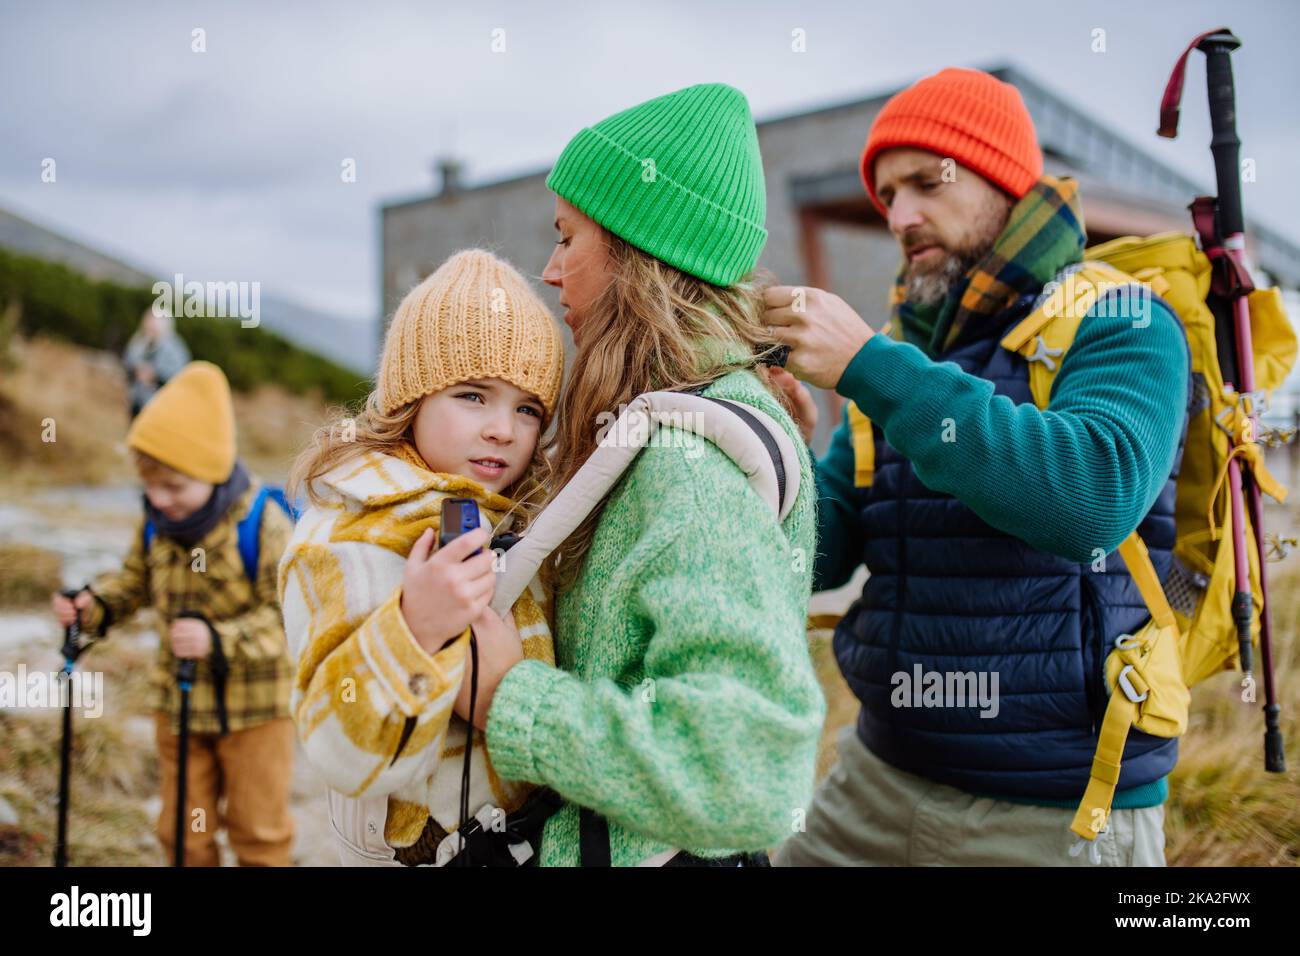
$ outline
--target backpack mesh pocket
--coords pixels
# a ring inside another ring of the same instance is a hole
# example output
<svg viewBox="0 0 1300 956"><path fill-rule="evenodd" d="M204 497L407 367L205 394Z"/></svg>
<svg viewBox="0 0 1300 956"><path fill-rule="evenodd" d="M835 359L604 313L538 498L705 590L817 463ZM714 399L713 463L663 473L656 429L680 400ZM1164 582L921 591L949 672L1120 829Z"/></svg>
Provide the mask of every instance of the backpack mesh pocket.
<svg viewBox="0 0 1300 956"><path fill-rule="evenodd" d="M1163 584L1164 591L1171 606L1177 613L1189 618L1194 615L1208 584L1208 577L1192 570L1175 557L1172 562L1171 570Z"/></svg>

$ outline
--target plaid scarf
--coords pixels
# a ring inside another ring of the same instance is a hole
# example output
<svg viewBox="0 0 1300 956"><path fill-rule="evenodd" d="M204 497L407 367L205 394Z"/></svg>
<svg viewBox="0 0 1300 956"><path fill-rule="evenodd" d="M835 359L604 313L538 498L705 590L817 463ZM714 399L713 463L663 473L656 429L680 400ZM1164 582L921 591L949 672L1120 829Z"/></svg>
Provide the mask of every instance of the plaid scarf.
<svg viewBox="0 0 1300 956"><path fill-rule="evenodd" d="M1007 309L1024 295L1037 295L1046 283L1067 266L1081 261L1086 237L1074 179L1043 176L1010 211L1007 224L988 253L951 289L943 301L927 307L905 300L905 262L892 288L889 334L900 341L909 341L935 357L951 348L973 316L991 317ZM933 330L927 338L924 332L926 328Z"/></svg>

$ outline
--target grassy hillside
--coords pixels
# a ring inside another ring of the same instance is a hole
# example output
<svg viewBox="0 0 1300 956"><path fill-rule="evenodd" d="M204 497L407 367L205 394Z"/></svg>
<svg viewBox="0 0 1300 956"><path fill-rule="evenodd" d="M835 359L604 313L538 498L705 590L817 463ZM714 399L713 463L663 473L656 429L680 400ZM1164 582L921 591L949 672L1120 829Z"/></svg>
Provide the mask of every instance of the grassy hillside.
<svg viewBox="0 0 1300 956"><path fill-rule="evenodd" d="M156 298L148 287L129 287L112 282L91 280L65 266L0 250L0 352L6 339L14 334L55 336L79 345L120 353L139 322L141 314ZM210 317L177 316L174 324L195 358L211 361L223 368L235 389L247 391L272 382L297 395L317 392L329 401L347 403L364 397L365 385L357 374L300 348L262 327L244 329L236 319Z"/></svg>
<svg viewBox="0 0 1300 956"><path fill-rule="evenodd" d="M125 376L113 355L40 335L31 339L20 337L9 343L8 368L0 374L0 460L5 462L0 485L94 484L135 480L126 454L124 441L129 422ZM234 396L240 456L262 477L282 481L294 456L327 413L319 394L296 395L278 385L264 384ZM53 442L47 441L47 422L53 422Z"/></svg>

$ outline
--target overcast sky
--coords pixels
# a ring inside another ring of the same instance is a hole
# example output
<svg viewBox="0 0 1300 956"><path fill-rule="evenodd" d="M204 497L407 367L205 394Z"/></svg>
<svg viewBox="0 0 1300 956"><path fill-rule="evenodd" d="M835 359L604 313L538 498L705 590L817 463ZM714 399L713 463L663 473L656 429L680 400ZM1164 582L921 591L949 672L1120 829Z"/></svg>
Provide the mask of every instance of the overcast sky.
<svg viewBox="0 0 1300 956"><path fill-rule="evenodd" d="M1189 68L1180 139L1169 143L1154 136L1161 90L1178 53L1199 31L1228 24L1245 43L1234 57L1243 155L1256 159L1258 181L1246 187L1246 212L1300 242L1300 52L1300 5L1293 2L871 2L734 2L294 3L0 2L0 206L158 273L178 271L206 279L261 280L264 292L356 318L374 318L378 308L378 203L431 192L433 157L455 153L474 183L546 167L576 130L619 109L692 83L722 81L744 90L758 120L885 91L948 65L1017 64L1051 90L1208 187L1213 181L1202 56ZM791 53L791 32L806 30L806 53ZM341 163L356 160L357 182L341 182ZM45 158L56 160L56 183L40 181ZM550 250L539 248L537 260L519 267L537 274ZM205 31L206 53L192 52L195 28ZM1105 53L1093 52L1094 29L1105 30ZM491 50L496 29L504 30L505 52Z"/></svg>

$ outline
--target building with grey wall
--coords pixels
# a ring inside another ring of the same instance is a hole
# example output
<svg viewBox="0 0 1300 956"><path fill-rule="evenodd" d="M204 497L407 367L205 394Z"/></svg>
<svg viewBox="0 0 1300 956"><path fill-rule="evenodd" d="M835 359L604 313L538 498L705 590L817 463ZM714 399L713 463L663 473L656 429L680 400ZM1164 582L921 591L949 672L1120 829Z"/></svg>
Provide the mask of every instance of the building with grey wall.
<svg viewBox="0 0 1300 956"><path fill-rule="evenodd" d="M820 286L838 293L877 329L887 317L886 296L899 263L898 248L865 193L858 174L858 158L873 119L895 89L875 96L757 122L766 180L769 238L759 264L784 283ZM464 188L459 168L448 162L441 167L439 192L386 204L380 210L382 304L387 317L405 292L455 251L468 246L489 247L535 278L541 275L553 237L553 196L545 188L546 169L511 179ZM1013 67L1004 66L989 71L1018 87L1036 124L1048 173L1079 179L1090 244L1123 235L1191 229L1186 207L1193 197L1209 190L1165 166ZM1300 288L1300 247L1268 229L1252 228L1248 249L1255 262L1276 282L1291 289ZM823 413L813 446L824 452L840 408L837 395L820 394ZM558 295L549 287L543 294L558 313Z"/></svg>

